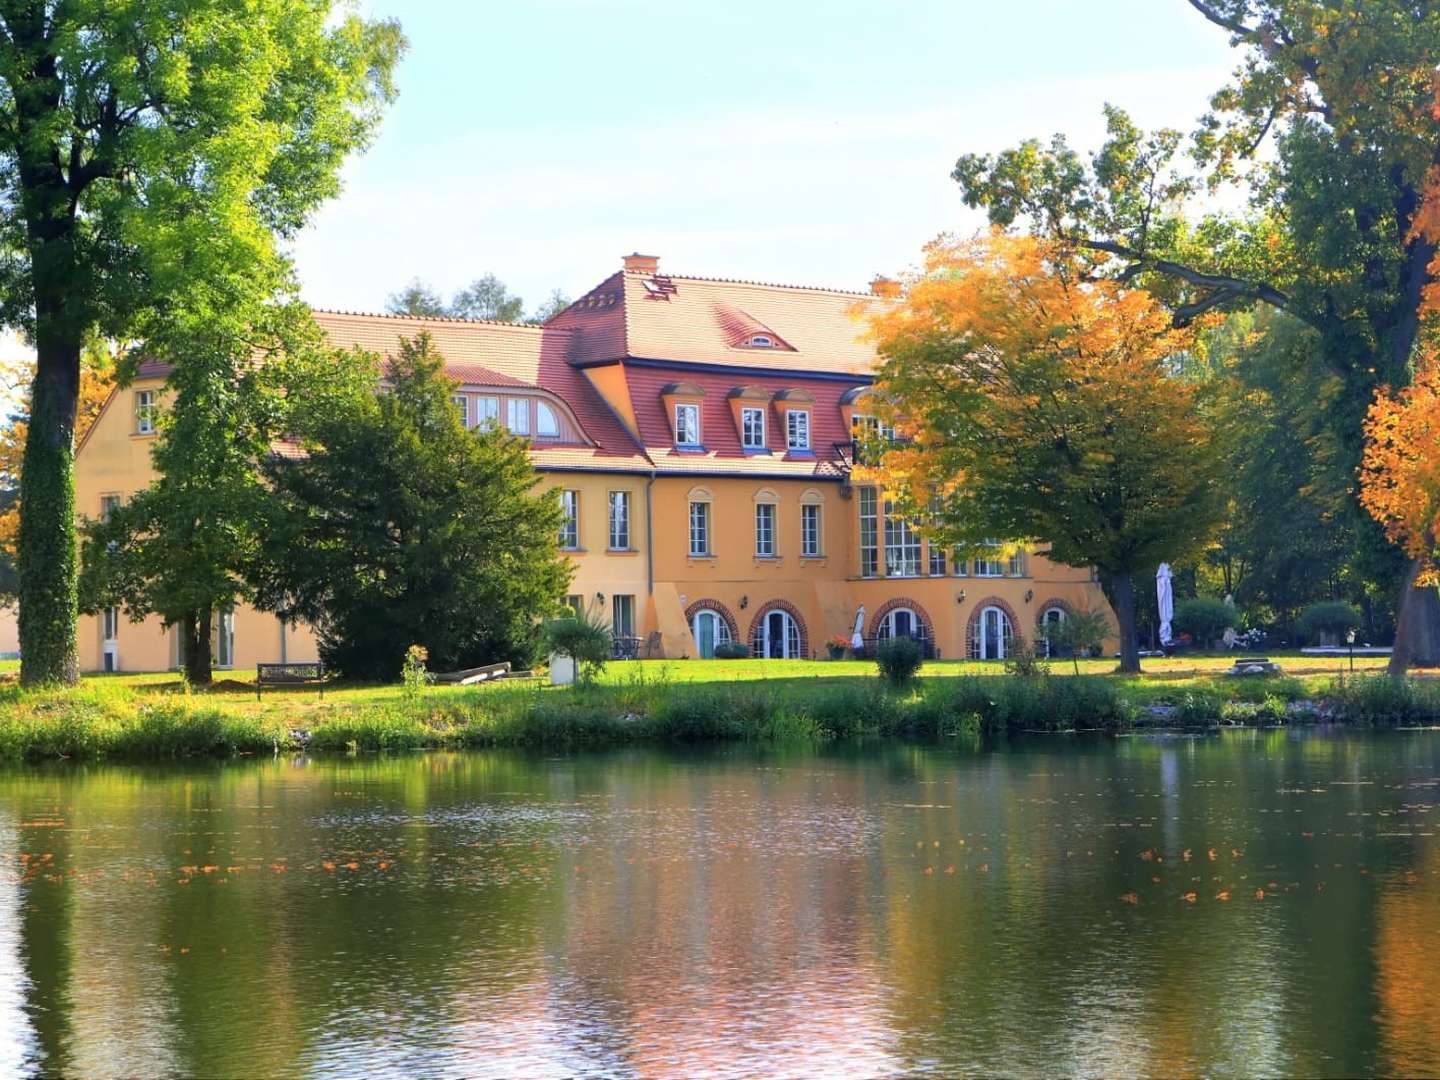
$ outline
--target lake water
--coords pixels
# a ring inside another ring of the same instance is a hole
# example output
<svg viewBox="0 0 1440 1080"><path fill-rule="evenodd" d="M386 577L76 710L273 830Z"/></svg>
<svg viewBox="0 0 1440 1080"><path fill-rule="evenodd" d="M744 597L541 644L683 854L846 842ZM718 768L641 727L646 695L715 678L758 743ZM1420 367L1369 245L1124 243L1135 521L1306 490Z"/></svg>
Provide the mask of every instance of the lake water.
<svg viewBox="0 0 1440 1080"><path fill-rule="evenodd" d="M1435 838L1440 733L1332 734L1241 732L1200 739L1045 740L985 753L921 746L832 751L742 749L551 756L498 753L240 762L181 768L52 767L0 772L0 1074L671 1076L678 1075L1321 1075L1440 1074L1440 850Z"/></svg>

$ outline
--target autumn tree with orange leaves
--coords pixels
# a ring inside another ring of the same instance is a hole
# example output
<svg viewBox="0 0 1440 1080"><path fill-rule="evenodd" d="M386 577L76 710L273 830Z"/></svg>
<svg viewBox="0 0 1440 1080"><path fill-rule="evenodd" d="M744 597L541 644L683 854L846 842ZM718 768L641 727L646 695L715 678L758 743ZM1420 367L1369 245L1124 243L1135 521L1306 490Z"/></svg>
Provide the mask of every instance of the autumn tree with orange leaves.
<svg viewBox="0 0 1440 1080"><path fill-rule="evenodd" d="M1201 396L1204 386L1177 374L1177 361L1194 343L1195 327L1176 327L1167 308L1147 292L1107 280L1087 283L1060 248L1031 238L995 235L975 241L939 241L929 249L925 273L910 283L901 304L872 316L871 329L881 360L878 386L901 439L882 456L876 476L904 513L963 557L987 550L987 538L1000 536L1047 546L1052 561L1097 570L1119 621L1122 672L1139 671L1132 574L1198 552L1211 540L1223 516L1218 438Z"/></svg>

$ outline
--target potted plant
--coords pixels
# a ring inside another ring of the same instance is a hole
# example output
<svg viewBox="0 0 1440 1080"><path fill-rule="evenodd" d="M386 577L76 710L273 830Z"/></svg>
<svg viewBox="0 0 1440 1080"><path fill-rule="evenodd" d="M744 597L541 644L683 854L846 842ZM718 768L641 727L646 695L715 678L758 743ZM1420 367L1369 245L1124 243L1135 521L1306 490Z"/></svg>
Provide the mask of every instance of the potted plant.
<svg viewBox="0 0 1440 1080"><path fill-rule="evenodd" d="M829 660L839 660L844 658L851 642L842 635L836 635L828 639L826 644Z"/></svg>

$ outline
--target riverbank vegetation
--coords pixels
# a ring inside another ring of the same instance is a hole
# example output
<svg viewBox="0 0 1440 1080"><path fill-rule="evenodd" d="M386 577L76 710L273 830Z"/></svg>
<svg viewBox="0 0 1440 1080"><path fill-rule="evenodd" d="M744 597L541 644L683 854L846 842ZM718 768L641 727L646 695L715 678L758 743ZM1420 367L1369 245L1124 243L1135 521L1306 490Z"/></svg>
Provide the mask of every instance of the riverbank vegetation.
<svg viewBox="0 0 1440 1080"><path fill-rule="evenodd" d="M338 752L505 746L582 748L636 743L919 738L994 738L1031 732L1126 731L1147 727L1202 728L1222 723L1264 725L1323 721L1378 725L1440 722L1440 679L1393 679L1363 668L1354 677L1321 670L1269 679L1227 679L1206 667L1141 678L1085 674L1005 675L997 665L931 664L902 686L880 679L869 664L760 662L745 664L662 662L616 666L591 686L557 689L533 680L465 687L337 686L320 695L314 688L269 690L260 695L238 679L201 692L166 674L88 678L78 690L27 690L13 684L0 688L0 760L100 759L143 760L299 751Z"/></svg>

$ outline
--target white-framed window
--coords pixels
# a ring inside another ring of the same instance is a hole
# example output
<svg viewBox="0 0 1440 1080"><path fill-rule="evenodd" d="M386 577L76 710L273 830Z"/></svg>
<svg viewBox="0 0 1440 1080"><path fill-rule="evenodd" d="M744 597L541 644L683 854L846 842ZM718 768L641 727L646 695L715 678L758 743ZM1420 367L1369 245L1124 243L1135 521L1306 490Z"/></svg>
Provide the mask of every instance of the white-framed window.
<svg viewBox="0 0 1440 1080"><path fill-rule="evenodd" d="M538 400L535 404L536 412L536 437L544 439L554 439L560 437L560 427L558 417L554 409L548 404Z"/></svg>
<svg viewBox="0 0 1440 1080"><path fill-rule="evenodd" d="M610 491L609 496L609 519L608 540L610 549L621 551L630 550L630 493L626 491Z"/></svg>
<svg viewBox="0 0 1440 1080"><path fill-rule="evenodd" d="M918 532L905 520L893 512L893 505L888 499L884 505L885 521L885 551L887 576L919 576L921 571L921 541Z"/></svg>
<svg viewBox="0 0 1440 1080"><path fill-rule="evenodd" d="M121 496L117 494L105 494L100 497L100 520L104 522L109 521L113 515L121 507Z"/></svg>
<svg viewBox="0 0 1440 1080"><path fill-rule="evenodd" d="M691 501L689 505L689 553L693 556L705 556L710 554L710 503L702 501Z"/></svg>
<svg viewBox="0 0 1440 1080"><path fill-rule="evenodd" d="M682 403L675 405L675 441L678 446L693 447L701 445L700 422L700 410L699 405Z"/></svg>
<svg viewBox="0 0 1440 1080"><path fill-rule="evenodd" d="M562 515L559 537L559 545L562 549L575 550L579 548L578 525L578 491L566 489L561 491L560 496Z"/></svg>
<svg viewBox="0 0 1440 1080"><path fill-rule="evenodd" d="M101 613L102 639L107 642L115 641L118 637L119 615L119 609L113 606L104 608Z"/></svg>
<svg viewBox="0 0 1440 1080"><path fill-rule="evenodd" d="M821 506L816 503L802 503L801 508L801 555L808 557L818 557L822 554L821 537Z"/></svg>
<svg viewBox="0 0 1440 1080"><path fill-rule="evenodd" d="M809 410L791 409L786 411L787 443L787 448L791 450L807 450L811 449L810 424L810 415Z"/></svg>
<svg viewBox="0 0 1440 1080"><path fill-rule="evenodd" d="M530 402L523 398L509 398L507 402L507 428L514 434L527 436L530 432Z"/></svg>
<svg viewBox="0 0 1440 1080"><path fill-rule="evenodd" d="M952 553L952 571L955 576L963 577L968 575L968 560L959 557L958 553Z"/></svg>
<svg viewBox="0 0 1440 1080"><path fill-rule="evenodd" d="M748 346L756 348L769 348L774 346L774 339L768 335L757 334L750 337Z"/></svg>
<svg viewBox="0 0 1440 1080"><path fill-rule="evenodd" d="M974 560L974 575L978 577L1003 577L1006 569L1006 560L994 557L988 558L978 558ZM999 548L999 541L986 541L987 544Z"/></svg>
<svg viewBox="0 0 1440 1080"><path fill-rule="evenodd" d="M1018 551L1011 555L1008 561L1008 575L1014 577L1022 577L1026 576L1026 564L1025 551Z"/></svg>
<svg viewBox="0 0 1440 1080"><path fill-rule="evenodd" d="M155 390L139 390L134 392L135 430L137 434L146 435L156 433L156 413Z"/></svg>
<svg viewBox="0 0 1440 1080"><path fill-rule="evenodd" d="M776 507L774 503L763 502L755 504L755 554L760 557L772 557L776 554L775 537Z"/></svg>
<svg viewBox="0 0 1440 1080"><path fill-rule="evenodd" d="M1053 652L1049 637L1052 628L1057 628L1065 622L1067 617L1066 611L1057 605L1051 605L1042 612L1039 622L1039 639L1037 643L1042 646L1047 657L1052 656Z"/></svg>
<svg viewBox="0 0 1440 1080"><path fill-rule="evenodd" d="M213 633L215 666L223 668L233 667L235 662L235 612L233 607L226 607L216 611L215 626Z"/></svg>
<svg viewBox="0 0 1440 1080"><path fill-rule="evenodd" d="M928 631L921 616L913 609L901 607L893 609L882 618L877 628L877 638L883 640L894 638L908 638L922 643L928 640Z"/></svg>
<svg viewBox="0 0 1440 1080"><path fill-rule="evenodd" d="M928 572L930 576L945 576L947 571L946 562L946 554L944 548L932 542L928 544L929 566Z"/></svg>
<svg viewBox="0 0 1440 1080"><path fill-rule="evenodd" d="M752 656L759 658L792 659L801 658L801 640L797 623L788 612L778 608L768 611L756 625L751 644Z"/></svg>
<svg viewBox="0 0 1440 1080"><path fill-rule="evenodd" d="M499 420L499 398L494 396L479 396L474 399L474 426L484 428L492 428L498 426Z"/></svg>
<svg viewBox="0 0 1440 1080"><path fill-rule="evenodd" d="M731 639L729 627L725 619L716 611L709 609L702 609L696 613L692 621L692 631L695 643L697 656L702 659L710 659L714 657L715 646L728 643Z"/></svg>
<svg viewBox="0 0 1440 1080"><path fill-rule="evenodd" d="M875 577L878 573L878 555L879 547L878 524L878 501L875 487L860 487L859 498L860 551L860 573L862 577Z"/></svg>
<svg viewBox="0 0 1440 1080"><path fill-rule="evenodd" d="M748 407L742 407L741 413L742 425L742 446L747 449L762 449L766 447L765 428L765 412L764 408Z"/></svg>
<svg viewBox="0 0 1440 1080"><path fill-rule="evenodd" d="M461 394L451 395L451 401L457 412L462 426L469 427L469 405L467 396Z"/></svg>

